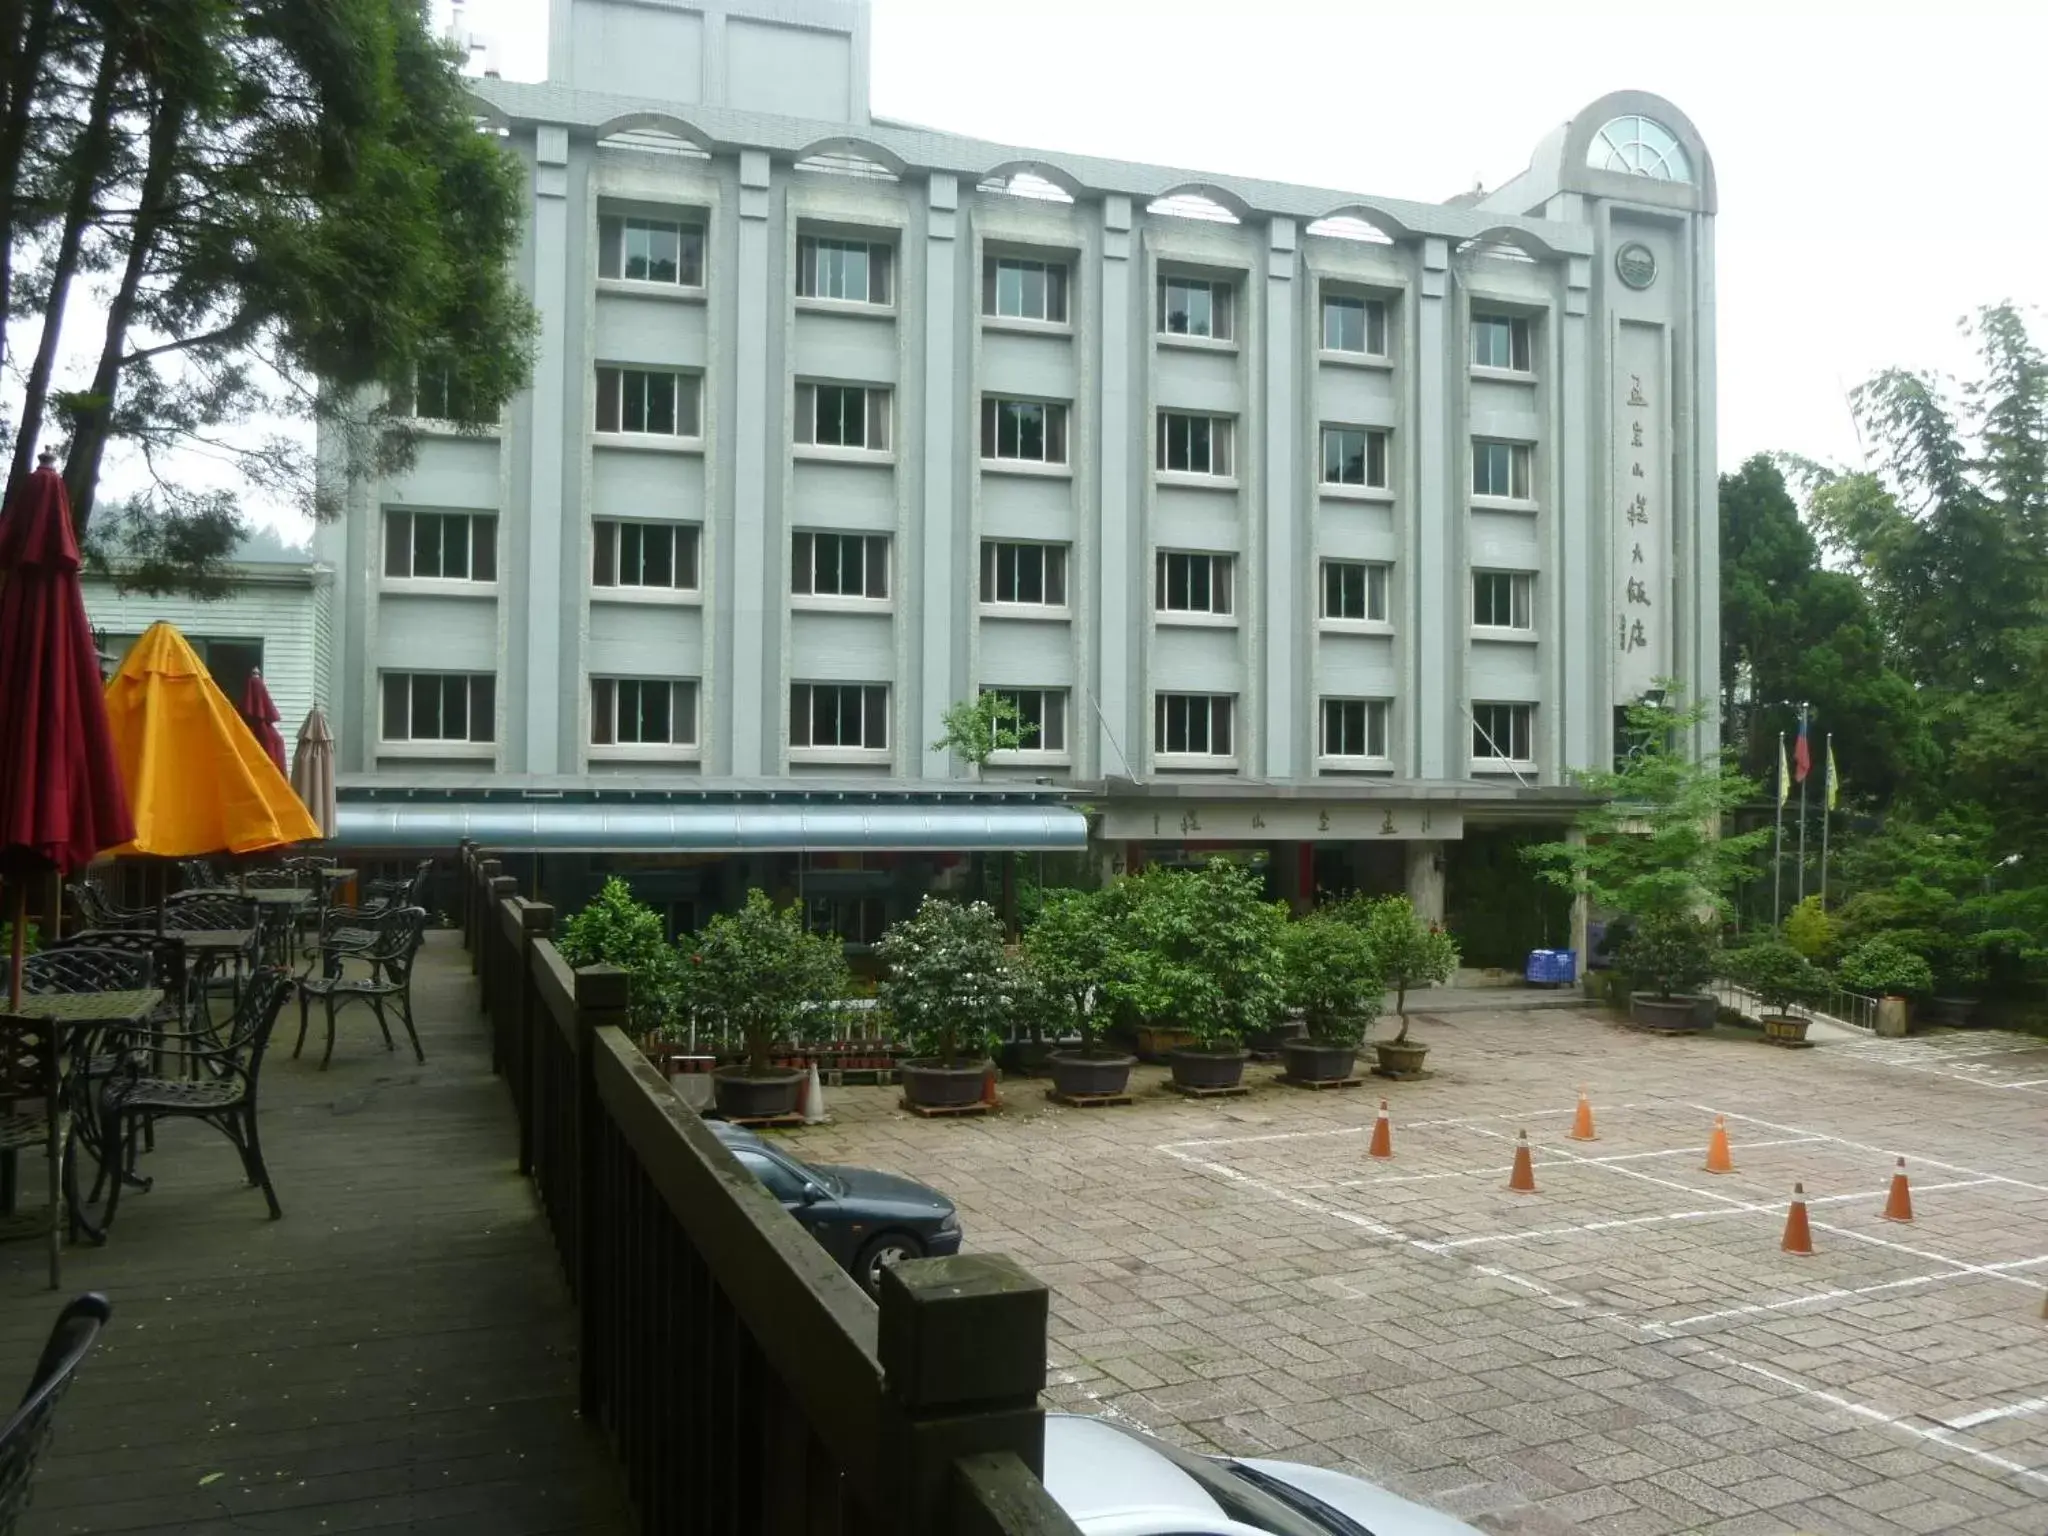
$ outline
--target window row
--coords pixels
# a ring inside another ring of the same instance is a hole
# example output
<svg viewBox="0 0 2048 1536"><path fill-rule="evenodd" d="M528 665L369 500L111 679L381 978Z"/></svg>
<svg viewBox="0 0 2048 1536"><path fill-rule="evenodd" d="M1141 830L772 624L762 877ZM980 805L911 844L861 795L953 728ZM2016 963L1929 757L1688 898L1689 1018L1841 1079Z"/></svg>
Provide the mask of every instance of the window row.
<svg viewBox="0 0 2048 1536"><path fill-rule="evenodd" d="M383 740L387 743L492 743L495 738L495 678L487 674L385 673L383 677ZM590 742L593 747L694 749L699 741L699 685L694 679L590 678ZM790 688L789 743L792 749L881 752L890 750L890 689L885 683L795 683ZM1162 692L1154 697L1154 751L1163 757L1234 758L1234 695ZM1381 763L1390 759L1390 699L1325 697L1318 702L1318 754L1323 759ZM1471 757L1477 763L1527 764L1534 761L1534 708L1531 703L1476 702L1471 707ZM1068 750L1068 690L1057 688L983 688L1008 703L1023 753L1065 754Z"/></svg>

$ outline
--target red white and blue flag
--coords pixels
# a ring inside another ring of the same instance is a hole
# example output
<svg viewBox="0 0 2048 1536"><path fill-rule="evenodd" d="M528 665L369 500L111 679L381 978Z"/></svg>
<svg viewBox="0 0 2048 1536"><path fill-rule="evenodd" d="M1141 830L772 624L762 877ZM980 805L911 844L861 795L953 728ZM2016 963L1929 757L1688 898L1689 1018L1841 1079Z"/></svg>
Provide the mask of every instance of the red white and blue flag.
<svg viewBox="0 0 2048 1536"><path fill-rule="evenodd" d="M1794 773L1795 781L1803 784L1811 771L1812 761L1808 736L1808 722L1805 714L1802 710L1794 752Z"/></svg>

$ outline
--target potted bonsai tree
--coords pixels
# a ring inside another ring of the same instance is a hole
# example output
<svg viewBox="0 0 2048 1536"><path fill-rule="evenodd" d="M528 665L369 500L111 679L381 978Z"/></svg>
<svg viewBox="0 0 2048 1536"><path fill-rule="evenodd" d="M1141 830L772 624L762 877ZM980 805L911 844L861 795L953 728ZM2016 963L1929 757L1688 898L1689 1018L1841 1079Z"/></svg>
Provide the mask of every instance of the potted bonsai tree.
<svg viewBox="0 0 2048 1536"><path fill-rule="evenodd" d="M1377 957L1367 932L1327 909L1287 924L1282 936L1287 1002L1303 1014L1304 1036L1281 1043L1286 1067L1281 1080L1300 1085L1350 1080L1364 1033L1378 1014L1383 990Z"/></svg>
<svg viewBox="0 0 2048 1536"><path fill-rule="evenodd" d="M1757 995L1761 1010L1760 1018L1767 1041L1795 1044L1805 1040L1809 1020L1789 1013L1793 1005L1812 1001L1823 989L1823 978L1809 960L1792 944L1779 941L1763 941L1728 954L1723 970L1729 980Z"/></svg>
<svg viewBox="0 0 2048 1536"><path fill-rule="evenodd" d="M668 943L660 913L635 899L623 878L609 877L595 898L563 923L556 945L564 960L573 968L607 963L624 971L628 978L629 1023L644 1050L657 1046L673 1021L678 982L676 950Z"/></svg>
<svg viewBox="0 0 2048 1536"><path fill-rule="evenodd" d="M989 1055L1001 1033L1016 1017L1020 984L1006 956L1001 920L985 902L962 904L927 895L915 914L890 926L875 949L887 969L876 995L911 1041L914 1054L901 1065L905 1100L918 1107L941 1108L974 1104L981 1099L985 1074L993 1069Z"/></svg>
<svg viewBox="0 0 2048 1536"><path fill-rule="evenodd" d="M1107 995L1143 1019L1185 1031L1191 1042L1167 1053L1174 1085L1182 1089L1209 1090L1238 1087L1248 1055L1241 1041L1276 1018L1283 1005L1280 941L1287 919L1284 906L1265 901L1261 876L1229 860L1214 858L1200 870L1152 869L1122 881L1117 894L1127 938L1118 965L1104 984Z"/></svg>
<svg viewBox="0 0 2048 1536"><path fill-rule="evenodd" d="M1880 934L1857 943L1845 954L1836 972L1838 981L1846 989L1879 997L1878 1033L1882 1035L1905 1035L1910 1025L1910 1000L1928 995L1935 981L1927 961L1894 938Z"/></svg>
<svg viewBox="0 0 2048 1536"><path fill-rule="evenodd" d="M1058 889L1046 892L1038 916L1023 935L1022 949L1039 991L1061 1032L1079 1036L1078 1050L1054 1049L1048 1061L1056 1094L1067 1098L1123 1095L1135 1057L1099 1043L1101 989L1106 978L1119 965L1120 928L1101 892Z"/></svg>
<svg viewBox="0 0 2048 1536"><path fill-rule="evenodd" d="M1422 919L1406 895L1393 895L1352 904L1349 917L1360 925L1374 957L1382 986L1394 993L1399 1030L1391 1040L1374 1041L1378 1075L1399 1079L1420 1076L1429 1046L1409 1039L1410 1020L1405 1007L1407 993L1413 988L1447 982L1454 977L1460 960L1456 941L1439 924Z"/></svg>
<svg viewBox="0 0 2048 1536"><path fill-rule="evenodd" d="M1712 1014L1702 1015L1696 990L1710 980L1715 968L1712 934L1707 925L1689 912L1660 911L1641 917L1617 954L1618 965L1629 979L1631 1020L1641 1027L1668 1032L1684 1032L1711 1028Z"/></svg>
<svg viewBox="0 0 2048 1536"><path fill-rule="evenodd" d="M740 912L714 916L702 930L682 942L679 995L684 1007L742 1037L746 1054L745 1063L721 1067L713 1073L714 1105L728 1119L780 1117L796 1111L807 1073L772 1064L777 1050L796 1042L824 1009L848 995L850 978L839 943L809 931L795 905L777 908L762 889L751 889Z"/></svg>

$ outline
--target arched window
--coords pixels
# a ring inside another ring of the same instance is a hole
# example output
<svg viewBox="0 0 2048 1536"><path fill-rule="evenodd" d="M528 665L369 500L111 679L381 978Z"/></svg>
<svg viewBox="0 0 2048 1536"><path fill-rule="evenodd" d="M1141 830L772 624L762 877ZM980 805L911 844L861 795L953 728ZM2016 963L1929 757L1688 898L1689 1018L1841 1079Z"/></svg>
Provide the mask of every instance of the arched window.
<svg viewBox="0 0 2048 1536"><path fill-rule="evenodd" d="M1606 123L1595 136L1589 148L1587 164L1592 168L1676 182L1690 182L1693 178L1689 158L1673 132L1654 119L1638 115L1622 115Z"/></svg>

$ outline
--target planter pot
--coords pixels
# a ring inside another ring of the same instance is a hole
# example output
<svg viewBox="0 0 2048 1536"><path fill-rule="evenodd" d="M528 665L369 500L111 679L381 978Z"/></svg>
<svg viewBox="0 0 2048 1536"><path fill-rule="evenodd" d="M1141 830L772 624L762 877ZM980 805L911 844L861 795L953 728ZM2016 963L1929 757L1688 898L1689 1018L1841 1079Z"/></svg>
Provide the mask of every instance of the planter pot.
<svg viewBox="0 0 2048 1536"><path fill-rule="evenodd" d="M713 1102L717 1113L728 1119L772 1118L791 1115L796 1112L808 1074L791 1070L772 1071L764 1076L750 1076L742 1066L721 1068L713 1073Z"/></svg>
<svg viewBox="0 0 2048 1536"><path fill-rule="evenodd" d="M1124 1094L1136 1058L1122 1053L1086 1053L1076 1052L1053 1052L1048 1063L1055 1091L1066 1097L1085 1097Z"/></svg>
<svg viewBox="0 0 2048 1536"><path fill-rule="evenodd" d="M1299 1021L1290 1020L1277 1024L1270 1028L1257 1032L1246 1041L1246 1046L1256 1057L1269 1058L1283 1054L1290 1043L1305 1038L1305 1025Z"/></svg>
<svg viewBox="0 0 2048 1536"><path fill-rule="evenodd" d="M1905 1037L1910 1031L1911 1016L1909 1000L1905 997L1887 996L1879 999L1875 1021L1875 1033L1881 1037Z"/></svg>
<svg viewBox="0 0 2048 1536"><path fill-rule="evenodd" d="M1025 1040L1009 1042L1002 1047L999 1053L1000 1063L1005 1073L1028 1077L1042 1077L1047 1075L1049 1063L1057 1049L1051 1042Z"/></svg>
<svg viewBox="0 0 2048 1536"><path fill-rule="evenodd" d="M1976 1022L1979 1001L1974 998L1951 996L1935 996L1927 999L1920 1009L1924 1018L1929 1023L1966 1028Z"/></svg>
<svg viewBox="0 0 2048 1536"><path fill-rule="evenodd" d="M1195 1036L1188 1031L1162 1027L1140 1026L1135 1035L1135 1053L1140 1060L1151 1062L1167 1057L1173 1050L1195 1047Z"/></svg>
<svg viewBox="0 0 2048 1536"><path fill-rule="evenodd" d="M948 1065L931 1059L905 1061L901 1066L901 1079L905 1095L912 1103L928 1107L953 1107L981 1102L985 1078L992 1065L985 1061L956 1065Z"/></svg>
<svg viewBox="0 0 2048 1536"><path fill-rule="evenodd" d="M1179 1086L1202 1089L1238 1087L1249 1052L1235 1047L1210 1050L1187 1047L1173 1049L1168 1055L1173 1081Z"/></svg>
<svg viewBox="0 0 2048 1536"><path fill-rule="evenodd" d="M1716 999L1710 995L1700 995L1693 998L1696 1028L1711 1029L1718 1020L1719 1007Z"/></svg>
<svg viewBox="0 0 2048 1536"><path fill-rule="evenodd" d="M1284 1041L1282 1048L1286 1078L1299 1082L1330 1082L1347 1080L1354 1075L1357 1053L1356 1047L1321 1043L1308 1039Z"/></svg>
<svg viewBox="0 0 2048 1536"><path fill-rule="evenodd" d="M1377 1060L1376 1074L1398 1080L1422 1077L1424 1071L1424 1062L1430 1046L1416 1041L1401 1043L1390 1041L1373 1042Z"/></svg>
<svg viewBox="0 0 2048 1536"><path fill-rule="evenodd" d="M1713 1022L1712 999L1689 996L1676 996L1666 999L1648 993L1636 992L1630 996L1630 1014L1632 1022L1640 1027L1666 1033L1691 1033L1710 1028ZM1703 1000L1707 1003L1707 1010L1703 1019L1700 1005Z"/></svg>
<svg viewBox="0 0 2048 1536"><path fill-rule="evenodd" d="M1809 1021L1802 1017L1765 1014L1760 1019L1765 1039L1790 1044L1804 1043Z"/></svg>

